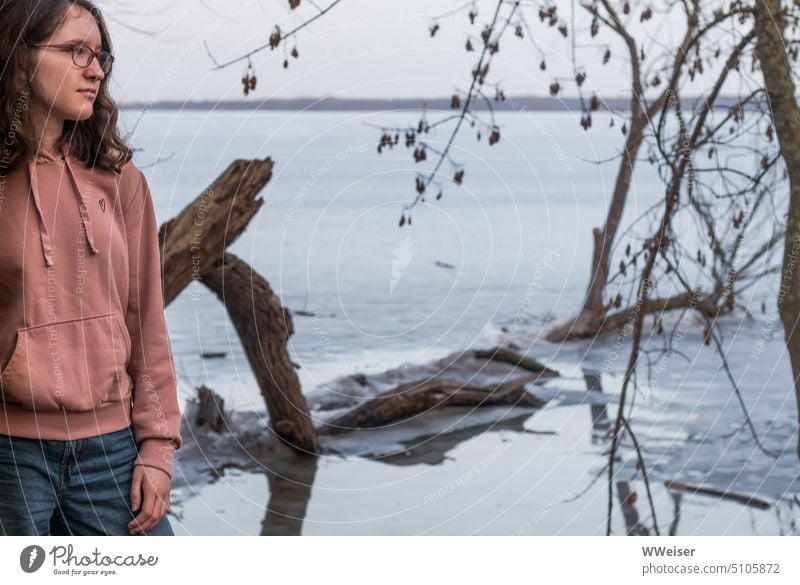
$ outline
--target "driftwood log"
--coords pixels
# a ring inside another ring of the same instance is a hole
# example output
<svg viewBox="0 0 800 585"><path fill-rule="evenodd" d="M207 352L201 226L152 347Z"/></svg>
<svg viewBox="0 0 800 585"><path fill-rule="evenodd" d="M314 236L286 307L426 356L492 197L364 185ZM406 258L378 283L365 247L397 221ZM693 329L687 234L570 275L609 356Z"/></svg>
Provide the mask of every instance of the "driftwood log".
<svg viewBox="0 0 800 585"><path fill-rule="evenodd" d="M204 282L218 297L225 307L242 343L249 362L258 383L269 414L271 427L277 435L299 451L316 453L318 449L316 434L294 365L291 361L286 348L289 337L295 332L290 312L282 306L279 298L273 291L267 282L244 261L230 253L225 253L219 261L204 274Z"/></svg>
<svg viewBox="0 0 800 585"><path fill-rule="evenodd" d="M278 436L299 451L317 453L316 433L299 382L287 352L286 341L293 331L291 318L265 280L245 262L226 252L226 248L242 234L263 203L258 194L271 178L273 165L270 157L263 160L234 160L218 178L175 217L160 226L159 235L164 275L163 282L165 307L196 279L215 293L225 306L240 338L264 399L274 431Z"/></svg>
<svg viewBox="0 0 800 585"><path fill-rule="evenodd" d="M321 433L335 434L361 428L377 428L431 410L448 406L476 406L515 405L533 407L543 406L543 401L527 391L524 386L539 379L542 374L529 374L492 388L465 385L454 381L436 377L421 381L404 384L368 400L345 413L329 421L320 429Z"/></svg>
<svg viewBox="0 0 800 585"><path fill-rule="evenodd" d="M160 226L159 238L161 246L164 276L164 298L166 307L194 279L198 279L219 260L225 249L240 236L265 200L256 197L272 176L273 163L269 157L263 160L236 160L208 187L176 216Z"/></svg>
<svg viewBox="0 0 800 585"><path fill-rule="evenodd" d="M244 231L263 203L258 194L271 177L273 164L270 158L262 160L235 160L218 178L175 217L160 226L159 235L164 275L164 301L165 307L195 280L201 282L213 292L224 305L240 339L266 405L272 431L298 453L319 454L318 437L292 361L287 353L287 341L294 332L292 318L266 280L244 261L226 250ZM436 408L448 406L514 405L541 406L542 401L525 390L524 385L559 374L534 360L504 346L485 352L475 352L474 358L510 364L529 373L501 384L468 385L445 377L435 377L402 385L357 405L336 420L324 422L321 432L339 432L350 429L376 427ZM224 412L217 403L209 398L203 408L204 420L216 426L224 424ZM213 416L216 408L220 417Z"/></svg>
<svg viewBox="0 0 800 585"><path fill-rule="evenodd" d="M549 375L559 375L556 371L550 369L533 358L521 354L503 346L499 346L490 350L475 350L475 356L479 358L488 359L506 363L513 365L535 372L543 372Z"/></svg>
<svg viewBox="0 0 800 585"><path fill-rule="evenodd" d="M212 390L202 384L198 390L197 402L198 404L195 416L195 424L199 427L206 427L215 432L220 433L230 431L224 406L224 399L217 394Z"/></svg>
<svg viewBox="0 0 800 585"><path fill-rule="evenodd" d="M773 506L768 502L755 496L742 494L709 487L691 485L681 482L668 480L663 483L669 489L695 494L699 494L713 496L734 501L741 504L760 509L768 509Z"/></svg>

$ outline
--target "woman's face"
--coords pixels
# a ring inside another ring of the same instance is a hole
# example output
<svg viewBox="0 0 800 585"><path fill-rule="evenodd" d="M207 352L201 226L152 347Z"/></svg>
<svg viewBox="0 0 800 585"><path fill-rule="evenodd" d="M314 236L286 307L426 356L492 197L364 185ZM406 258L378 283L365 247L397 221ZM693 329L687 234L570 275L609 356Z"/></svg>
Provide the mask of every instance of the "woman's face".
<svg viewBox="0 0 800 585"><path fill-rule="evenodd" d="M89 66L84 69L74 64L71 51L54 48L32 48L34 72L32 76L33 96L31 104L48 125L63 124L64 120L80 121L88 118L92 115L94 102L101 83L105 76L96 58L93 58ZM102 50L100 30L94 17L84 8L73 5L68 9L61 25L48 40L38 43L44 45L66 44L71 45L79 44L87 46L96 51Z"/></svg>

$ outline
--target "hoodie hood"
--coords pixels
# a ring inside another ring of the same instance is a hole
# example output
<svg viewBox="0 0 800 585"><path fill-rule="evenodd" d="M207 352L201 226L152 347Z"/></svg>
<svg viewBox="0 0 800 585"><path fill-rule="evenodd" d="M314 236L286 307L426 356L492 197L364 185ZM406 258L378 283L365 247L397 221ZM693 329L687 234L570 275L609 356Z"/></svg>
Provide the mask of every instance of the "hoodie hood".
<svg viewBox="0 0 800 585"><path fill-rule="evenodd" d="M55 258L53 245L44 218L40 198L37 167L40 164L57 162L62 161L65 166L74 188L74 192L79 211L91 252L97 255L99 251L95 245L91 219L76 177L72 166L76 159L70 151L67 143L62 143L59 156L54 156L48 153L40 152L30 159L28 163L28 169L33 200L39 218L40 228L40 238L42 246L42 252L46 266L51 267L55 265Z"/></svg>

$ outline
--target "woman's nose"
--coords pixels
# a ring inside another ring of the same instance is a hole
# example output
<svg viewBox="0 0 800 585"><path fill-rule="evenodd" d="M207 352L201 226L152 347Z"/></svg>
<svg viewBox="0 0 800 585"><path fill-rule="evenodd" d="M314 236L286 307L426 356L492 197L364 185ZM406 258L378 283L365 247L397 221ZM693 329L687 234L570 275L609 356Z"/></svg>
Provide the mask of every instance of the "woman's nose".
<svg viewBox="0 0 800 585"><path fill-rule="evenodd" d="M102 80L104 79L105 75L96 57L93 57L88 67L85 68L85 74L94 79L95 78Z"/></svg>

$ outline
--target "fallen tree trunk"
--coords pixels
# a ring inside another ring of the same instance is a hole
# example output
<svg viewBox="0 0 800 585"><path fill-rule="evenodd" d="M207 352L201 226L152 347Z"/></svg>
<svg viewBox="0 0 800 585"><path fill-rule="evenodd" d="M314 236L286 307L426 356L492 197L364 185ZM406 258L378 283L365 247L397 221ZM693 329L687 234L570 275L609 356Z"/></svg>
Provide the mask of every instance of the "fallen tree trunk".
<svg viewBox="0 0 800 585"><path fill-rule="evenodd" d="M603 318L593 325L590 336L597 336L632 326L638 315L661 314L680 309L687 309L697 311L713 319L730 312L733 308L726 304L720 304L723 292L723 288L719 288L705 295L698 291L681 293L670 297L647 299L640 305L636 304L613 312L606 313ZM553 331L571 327L571 322L554 327ZM570 340L583 337L585 335L570 335L561 340ZM589 334L588 328L584 333Z"/></svg>
<svg viewBox="0 0 800 585"><path fill-rule="evenodd" d="M558 372L550 369L533 358L521 354L503 346L499 346L490 350L475 350L475 357L485 359L511 364L533 372L542 372L548 375L553 375L558 376Z"/></svg>
<svg viewBox="0 0 800 585"><path fill-rule="evenodd" d="M516 405L534 407L543 406L543 401L525 390L524 385L539 380L544 373L526 375L494 387L469 386L450 380L436 377L404 384L370 399L346 413L325 423L319 432L331 434L345 432L355 429L376 428L432 410L449 406L473 406Z"/></svg>
<svg viewBox="0 0 800 585"><path fill-rule="evenodd" d="M238 159L232 162L219 177L175 217L161 225L159 233L162 255L164 278L164 301L165 307L195 279L200 278L220 257L227 247L241 235L260 208L264 200L256 197L272 176L273 163L269 157L263 160L248 160Z"/></svg>
<svg viewBox="0 0 800 585"><path fill-rule="evenodd" d="M203 282L217 295L224 305L241 341L252 370L257 380L270 417L270 426L277 435L297 450L317 454L318 447L316 434L297 374L286 350L288 338L295 332L291 315L283 306L267 282L245 262L232 254L226 252L222 258L203 274Z"/></svg>
<svg viewBox="0 0 800 585"><path fill-rule="evenodd" d="M316 453L318 449L316 434L298 379L286 348L287 340L293 332L291 317L265 279L259 275L244 261L224 250L240 236L263 203L258 194L271 177L273 164L270 158L262 160L236 160L201 194L175 217L160 226L159 235L164 273L164 303L165 307L194 280L200 281L216 294L225 307L237 331L267 407L272 428L278 436L300 452Z"/></svg>
<svg viewBox="0 0 800 585"><path fill-rule="evenodd" d="M691 309L699 311L714 318L730 310L724 306L718 306L717 303L723 291L717 289L712 295L702 295L697 292L677 294L671 297L662 298L646 299L640 310L634 306L609 314L602 323L602 330L618 330L634 319L639 311L644 314L663 313L678 309Z"/></svg>
<svg viewBox="0 0 800 585"><path fill-rule="evenodd" d="M754 496L748 496L731 492L708 487L694 486L680 482L667 480L664 483L668 489L697 494L709 495L731 500L742 504L760 509L767 509L771 507L770 503Z"/></svg>

